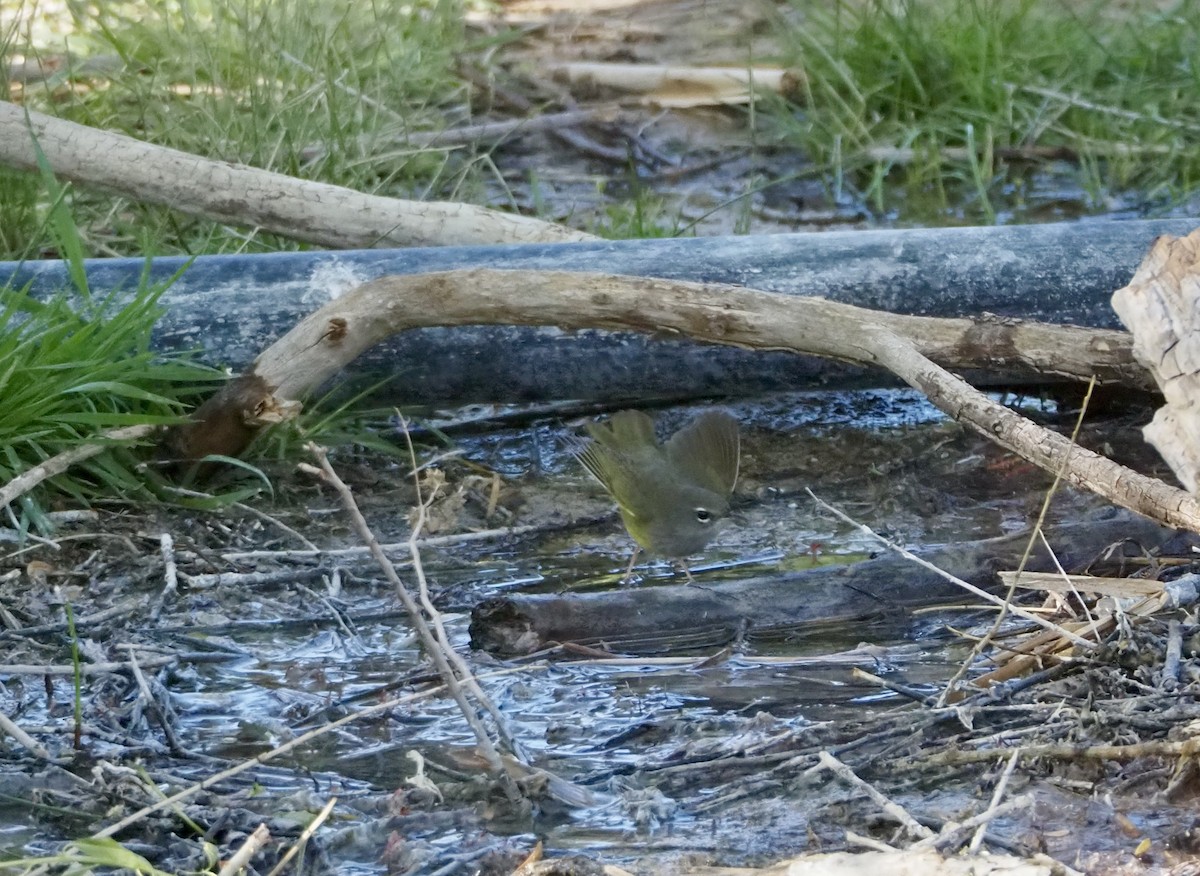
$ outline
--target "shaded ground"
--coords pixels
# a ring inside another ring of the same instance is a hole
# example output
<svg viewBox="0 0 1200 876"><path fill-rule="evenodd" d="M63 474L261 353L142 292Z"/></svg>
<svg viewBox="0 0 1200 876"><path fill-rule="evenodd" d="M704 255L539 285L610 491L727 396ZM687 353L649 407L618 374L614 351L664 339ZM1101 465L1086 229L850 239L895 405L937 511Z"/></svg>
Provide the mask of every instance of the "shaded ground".
<svg viewBox="0 0 1200 876"><path fill-rule="evenodd" d="M333 795L336 814L308 845L309 872L454 872L507 873L540 836L552 854L579 851L647 873L681 872L700 862L753 865L805 850L844 848L846 828L896 842L892 828L860 792L813 770L817 752L828 749L934 826L983 809L997 774L995 759L929 767L924 760L950 742L966 752L1001 741L1093 744L1175 738L1200 712L1191 646L1175 689L1158 679L1164 621L1141 622L1090 664L1022 692L945 711L913 704L851 674L855 666L921 692L939 688L967 653L947 627L983 632L991 615L973 608L882 618L870 625L814 631L795 641L745 640L721 660L697 666L723 644L621 661L556 654L531 662L469 657L532 763L573 782L589 799L572 807L526 781L530 801L508 800L471 752L474 742L452 702L423 694L430 677L392 592L372 565L346 556L237 559L234 552L303 547L276 520L325 549L356 544L331 494L296 472L280 471L274 502L254 502L272 517L100 510L98 519L65 528L57 543L5 554L6 608L24 629L0 634L10 664L69 668L60 605L70 599L81 635L83 664L115 662L84 680L82 750L72 756L70 676L7 667L1 710L66 763L49 767L13 745L1 781L10 800L28 801L5 810L7 850L50 849L155 799L129 767L136 764L170 793L334 719L396 695L417 695L219 784L181 807L227 853L264 818L275 838L287 838ZM877 391L833 397L791 396L733 408L745 425L745 477L738 493L745 523L724 533L696 570L700 583L772 574L878 549L842 524L819 516L798 492L803 485L908 544L964 541L1022 527L1040 505L1047 480L945 422L911 392ZM467 612L482 598L500 592L612 587L629 545L608 504L567 456L562 425L552 419L463 437L458 461L445 462L448 497L433 509L446 535L486 525L493 470L504 474L498 501L507 525L537 527L533 534L427 548L422 555L435 597L458 649L467 654ZM988 836L1023 855L1044 849L1067 863L1104 872L1118 861L1141 873L1192 852L1191 783L1162 759L1105 763L1086 759L1022 764L1009 795L1032 794L1030 805L997 820ZM403 470L385 461L342 452L335 459L383 540L404 540L413 493ZM175 872L199 864L200 847L184 823L161 813L121 834L129 846ZM1127 420L1094 425L1085 438L1153 469ZM1094 502L1066 491L1055 500L1053 519L1078 519ZM165 590L160 538L170 534L181 584ZM650 568L643 586L680 586L669 567ZM410 751L419 751L437 791L421 786ZM149 685L142 691L128 672L131 646ZM1129 854L1143 836L1152 843L1141 864ZM677 425L689 412L673 409L662 418Z"/></svg>

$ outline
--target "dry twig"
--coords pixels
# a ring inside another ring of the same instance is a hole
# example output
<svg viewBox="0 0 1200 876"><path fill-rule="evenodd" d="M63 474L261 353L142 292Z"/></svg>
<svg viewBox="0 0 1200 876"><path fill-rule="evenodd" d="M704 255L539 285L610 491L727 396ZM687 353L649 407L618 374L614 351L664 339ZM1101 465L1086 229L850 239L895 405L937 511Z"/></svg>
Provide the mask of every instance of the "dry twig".
<svg viewBox="0 0 1200 876"><path fill-rule="evenodd" d="M862 790L885 812L898 821L911 836L925 839L934 837L933 831L921 824L901 806L888 798L873 786L862 779L847 766L827 751L821 751L818 756L820 764L811 771L824 769L833 772L838 778Z"/></svg>
<svg viewBox="0 0 1200 876"><path fill-rule="evenodd" d="M809 489L805 490L818 505L905 558L927 569L970 592L1002 608L1006 608L1006 601L942 570L925 560L915 555L876 532L864 524L860 523L818 497ZM1097 645L1063 627L1018 607L1009 605L1009 610L1023 618L1086 648L1093 648Z"/></svg>
<svg viewBox="0 0 1200 876"><path fill-rule="evenodd" d="M405 608L426 652L476 738L480 754L484 757L493 773L500 777L506 777L499 751L464 694L461 677L451 663L446 652L451 649L442 643L429 625L420 607L406 588L357 505L350 489L331 466L324 448L310 442L307 446L309 451L318 461L318 467L301 464L300 469L316 476L335 489L359 536L367 546ZM419 514L424 515L425 504L418 503Z"/></svg>

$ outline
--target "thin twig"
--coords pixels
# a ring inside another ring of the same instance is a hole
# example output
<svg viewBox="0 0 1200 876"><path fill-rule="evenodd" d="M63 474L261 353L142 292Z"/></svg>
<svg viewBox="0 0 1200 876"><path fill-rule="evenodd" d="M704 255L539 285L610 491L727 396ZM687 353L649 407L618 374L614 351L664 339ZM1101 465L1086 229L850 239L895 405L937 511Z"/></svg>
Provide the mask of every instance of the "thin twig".
<svg viewBox="0 0 1200 876"><path fill-rule="evenodd" d="M1142 113L1107 105L1099 104L1077 95L1031 85L1010 85L1018 90L1059 101L1074 107L1096 112L1131 121L1147 122L1178 129L1192 131L1200 131L1200 125L1176 119L1168 119L1159 115Z"/></svg>
<svg viewBox="0 0 1200 876"><path fill-rule="evenodd" d="M986 835L987 826L994 818L1002 799L1019 757L1019 750L1014 750L1007 763L1002 775L998 781L988 808L982 815L988 816L988 820L980 824L972 838L968 848L970 854L977 853Z"/></svg>
<svg viewBox="0 0 1200 876"><path fill-rule="evenodd" d="M336 491L359 536L367 546L406 610L426 652L476 738L480 752L495 775L505 777L502 761L493 741L464 694L460 679L422 613L421 609L406 588L357 505L350 489L332 467L323 448L310 441L306 448L318 460L319 468L302 463L299 468L317 476Z"/></svg>
<svg viewBox="0 0 1200 876"><path fill-rule="evenodd" d="M1068 760L1128 761L1143 757L1195 758L1200 752L1200 736L1177 741L1165 740L1152 740L1126 745L1082 745L1062 744L1024 745L1018 750L1021 758L1048 758ZM895 767L902 769L927 769L934 766L952 765L956 766L994 760L1006 751L993 749L973 751L955 749L941 752L908 761L897 761ZM1038 731L1043 728L1029 728Z"/></svg>
<svg viewBox="0 0 1200 876"><path fill-rule="evenodd" d="M58 677L74 675L77 670L73 665L0 664L0 675L41 675ZM83 676L88 676L126 671L131 669L129 661L84 663L78 667L78 672ZM158 668L175 662L175 656L165 656L146 660L147 668Z"/></svg>
<svg viewBox="0 0 1200 876"><path fill-rule="evenodd" d="M412 567L418 582L418 592L421 603L427 615L435 627L448 659L456 668L465 685L478 702L487 710L494 720L497 732L507 748L524 761L514 737L507 725L506 720L491 698L474 680L473 674L462 658L452 646L444 626L441 613L435 608L430 597L419 546L419 536L426 522L428 508L434 497L423 500L421 484L417 474L418 469L415 450L408 427L407 421L402 415L398 415L413 467L413 479L417 497L417 520L413 525L409 543Z"/></svg>
<svg viewBox="0 0 1200 876"><path fill-rule="evenodd" d="M1160 687L1167 691L1174 691L1179 684L1182 650L1182 628L1179 619L1171 619L1168 626L1167 643L1160 681Z"/></svg>
<svg viewBox="0 0 1200 876"><path fill-rule="evenodd" d="M221 558L230 562L267 559L286 560L325 558L344 559L365 558L371 556L371 550L363 545L336 549L274 550L259 550L222 553ZM528 534L547 531L543 525L526 525L517 527L499 528L418 539L416 543L419 548L428 548ZM387 553L407 552L410 548L411 541L382 544L381 549ZM589 519L580 523L593 522Z"/></svg>
<svg viewBox="0 0 1200 876"><path fill-rule="evenodd" d="M328 818L337 802L338 797L332 797L327 802L301 833L296 840L266 876L277 876L282 873L287 864L302 850L307 842Z"/></svg>
<svg viewBox="0 0 1200 876"><path fill-rule="evenodd" d="M897 820L910 835L920 838L934 838L933 831L920 823L899 804L893 801L854 773L850 768L827 751L821 751L818 756L820 764L812 770L824 769L833 772L838 778L862 790L885 812Z"/></svg>
<svg viewBox="0 0 1200 876"><path fill-rule="evenodd" d="M7 505L48 479L64 472L72 466L96 455L117 443L142 439L154 433L159 427L155 425L140 424L110 430L103 433L94 440L62 452L25 471L12 479L0 489L0 507Z"/></svg>
<svg viewBox="0 0 1200 876"><path fill-rule="evenodd" d="M969 671L970 667L998 633L1009 610L1026 617L1039 617L1014 607L1012 601L1021 574L1026 567L1039 534L1043 529L1052 498L1056 493L1068 467L1068 457L1064 457L1051 485L1044 496L1037 519L1011 582L1001 604L1001 609L990 628L974 645L969 655L963 660L958 669L944 687L936 703L939 707L944 706L949 698L957 689L957 684ZM1090 381L1071 435L1070 443L1077 446L1077 438L1096 382L1094 376ZM1095 643L1063 630L1064 634L1076 640L1076 644L1083 642L1087 648L1095 648Z"/></svg>
<svg viewBox="0 0 1200 876"><path fill-rule="evenodd" d="M301 581L320 579L328 573L327 568L315 567L306 569L287 568L270 572L233 572L205 573L192 575L184 574L189 587L194 590L202 590L217 587L228 587L240 590L275 585L286 585Z"/></svg>
<svg viewBox="0 0 1200 876"><path fill-rule="evenodd" d="M52 763L65 763L70 762L72 758L68 757L56 760L48 751L5 714L0 711L0 731L6 733L36 757L42 760Z"/></svg>
<svg viewBox="0 0 1200 876"><path fill-rule="evenodd" d="M931 848L943 850L956 846L960 841L958 837L968 831L985 825L996 818L1018 809L1032 807L1032 795L1022 795L994 808L990 807L982 813L960 822L947 822L936 836L922 840L909 848L913 850Z"/></svg>
<svg viewBox="0 0 1200 876"><path fill-rule="evenodd" d="M168 597L174 596L177 592L178 582L178 571L175 556L173 539L169 533L163 532L160 536L160 550L164 563L164 585L152 604L149 614L150 621L154 622L158 620Z"/></svg>
<svg viewBox="0 0 1200 876"><path fill-rule="evenodd" d="M271 840L271 835L265 824L260 823L233 855L229 857L219 871L217 876L233 876L248 867L250 861L266 843Z"/></svg>
<svg viewBox="0 0 1200 876"><path fill-rule="evenodd" d="M817 504L847 523L857 528L907 559L974 594L1004 608L1006 602L997 597L915 555L816 496L811 489L805 490ZM1012 606L1011 611L1021 617L1060 635L1086 648L1095 648L1096 644L1017 606Z"/></svg>
<svg viewBox="0 0 1200 876"><path fill-rule="evenodd" d="M902 850L883 842L867 836L861 835L853 831L847 830L844 833L844 838L848 847L860 847L891 854L903 854Z"/></svg>
<svg viewBox="0 0 1200 876"><path fill-rule="evenodd" d="M136 656L136 646L126 646L129 656L129 665L140 692L145 701L147 708L160 726L172 754L178 757L192 757L191 753L181 744L166 714L161 707L153 692L149 683L142 671Z"/></svg>

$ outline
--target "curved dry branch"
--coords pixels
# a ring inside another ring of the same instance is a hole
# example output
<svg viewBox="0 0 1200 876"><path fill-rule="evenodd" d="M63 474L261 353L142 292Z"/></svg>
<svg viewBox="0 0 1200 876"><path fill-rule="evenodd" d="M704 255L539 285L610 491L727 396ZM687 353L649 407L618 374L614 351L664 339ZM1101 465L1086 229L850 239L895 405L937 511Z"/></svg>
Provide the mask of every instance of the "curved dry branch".
<svg viewBox="0 0 1200 876"><path fill-rule="evenodd" d="M480 270L382 278L363 285L310 315L260 356L252 369L199 409L194 423L177 432L176 447L186 456L192 444L215 435L212 423L235 421L253 431L255 411L286 405L323 383L362 351L386 337L409 328L477 324L551 325L566 329L598 328L676 334L714 343L818 355L884 367L928 395L940 409L1029 460L1123 506L1169 524L1200 532L1200 505L1194 497L1082 449L993 402L942 367L1020 366L1034 373L1086 377L1094 373L1104 381L1145 386L1146 376L1131 356L1128 336L1123 333L1009 321L923 318L882 313L817 299L799 299L731 286L583 273ZM235 455L241 447L226 447L219 452Z"/></svg>
<svg viewBox="0 0 1200 876"><path fill-rule="evenodd" d="M356 288L307 317L259 356L251 372L273 387L277 398L296 399L322 383L369 347L395 333L411 328L489 324L556 326L568 330L596 328L684 336L701 341L762 350L778 350L833 358L863 364L882 365L862 336L866 328L880 327L912 340L921 353L949 368L1000 368L1034 375L1064 377L1152 389L1153 383L1132 357L1129 336L1122 332L996 319L942 319L899 315L813 298L792 297L735 286L580 272L468 269L417 275L383 277Z"/></svg>

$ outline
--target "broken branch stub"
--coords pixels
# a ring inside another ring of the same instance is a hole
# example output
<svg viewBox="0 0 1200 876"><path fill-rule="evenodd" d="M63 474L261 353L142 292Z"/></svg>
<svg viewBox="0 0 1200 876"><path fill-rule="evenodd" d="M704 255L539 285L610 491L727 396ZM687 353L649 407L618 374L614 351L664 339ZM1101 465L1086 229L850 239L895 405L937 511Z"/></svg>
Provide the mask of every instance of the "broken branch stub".
<svg viewBox="0 0 1200 876"><path fill-rule="evenodd" d="M1134 353L1155 379L1166 401L1143 431L1146 440L1154 446L1184 486L1194 494L1200 492L1200 229L1182 238L1165 235L1157 239L1128 285L1113 294L1112 306L1134 337Z"/></svg>

